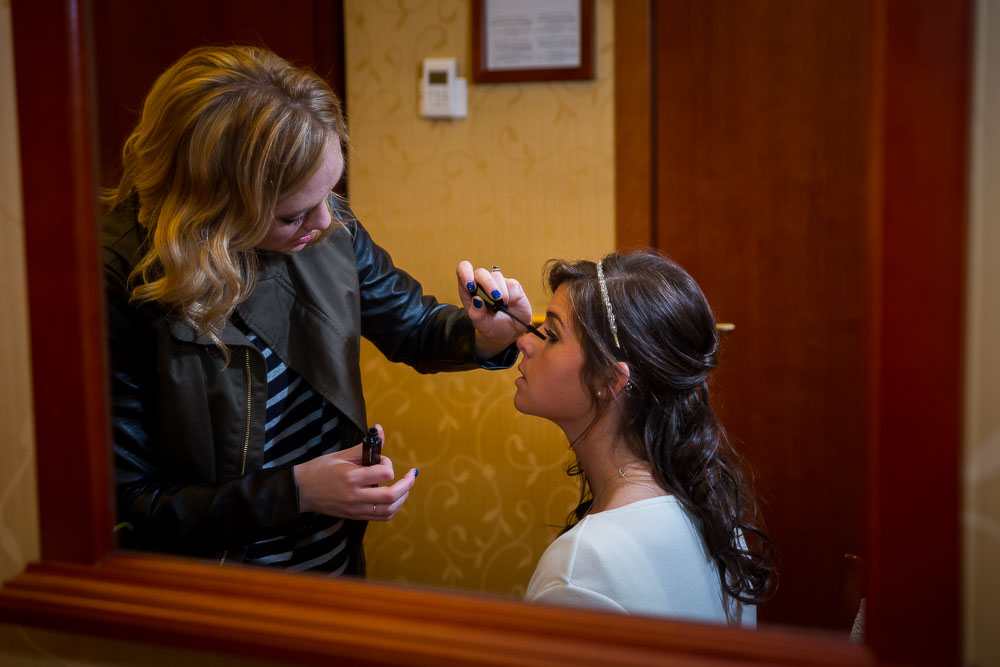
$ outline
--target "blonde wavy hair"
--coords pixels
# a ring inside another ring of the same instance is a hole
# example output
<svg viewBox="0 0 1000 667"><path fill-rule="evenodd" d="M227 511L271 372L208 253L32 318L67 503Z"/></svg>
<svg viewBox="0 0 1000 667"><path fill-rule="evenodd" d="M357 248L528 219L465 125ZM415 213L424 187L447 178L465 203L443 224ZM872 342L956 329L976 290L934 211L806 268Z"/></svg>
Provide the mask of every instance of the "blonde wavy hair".
<svg viewBox="0 0 1000 667"><path fill-rule="evenodd" d="M145 233L145 253L130 275L133 302L158 302L224 349L218 336L235 307L249 296L257 282L256 246L263 241L274 221L277 202L303 186L319 168L328 148L346 149L347 135L341 103L328 84L313 72L295 67L267 49L247 46L199 47L187 53L156 80L144 103L139 123L126 141L122 155L123 175L117 187L103 192L103 203L113 208L138 196L138 220ZM333 225L312 242L322 242Z"/></svg>

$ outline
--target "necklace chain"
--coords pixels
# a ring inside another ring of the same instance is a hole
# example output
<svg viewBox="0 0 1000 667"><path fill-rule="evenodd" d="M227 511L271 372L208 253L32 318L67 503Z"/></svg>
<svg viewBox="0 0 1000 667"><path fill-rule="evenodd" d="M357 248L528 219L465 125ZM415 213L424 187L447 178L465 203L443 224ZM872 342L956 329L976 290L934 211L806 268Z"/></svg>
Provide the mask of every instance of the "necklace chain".
<svg viewBox="0 0 1000 667"><path fill-rule="evenodd" d="M649 482L633 480L629 479L624 470L625 466L618 467L618 473L624 484L618 485L606 484L597 495L594 496L590 508L586 514L590 514L590 510L594 508L599 498L607 488L614 486L618 488L622 488L626 485L632 485L655 489L662 492L662 488L654 482L650 483L653 479L651 474L649 474Z"/></svg>

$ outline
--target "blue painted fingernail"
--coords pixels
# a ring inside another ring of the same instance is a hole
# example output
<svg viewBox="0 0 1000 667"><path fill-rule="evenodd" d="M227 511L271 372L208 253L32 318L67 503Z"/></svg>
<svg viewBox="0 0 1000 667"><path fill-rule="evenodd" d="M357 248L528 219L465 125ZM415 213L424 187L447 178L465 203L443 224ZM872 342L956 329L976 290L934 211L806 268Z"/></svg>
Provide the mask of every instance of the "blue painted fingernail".
<svg viewBox="0 0 1000 667"><path fill-rule="evenodd" d="M418 477L419 471L418 469L414 469L414 476L416 479L417 475Z"/></svg>
<svg viewBox="0 0 1000 667"><path fill-rule="evenodd" d="M495 289L491 293L491 297L494 299L498 299L502 296L500 291Z"/></svg>
<svg viewBox="0 0 1000 667"><path fill-rule="evenodd" d="M482 308L483 304L483 302L477 297L472 300L473 306L478 309Z"/></svg>
<svg viewBox="0 0 1000 667"><path fill-rule="evenodd" d="M474 294L476 291L476 287L475 282L471 281L466 283L466 287L468 291L470 294Z"/></svg>

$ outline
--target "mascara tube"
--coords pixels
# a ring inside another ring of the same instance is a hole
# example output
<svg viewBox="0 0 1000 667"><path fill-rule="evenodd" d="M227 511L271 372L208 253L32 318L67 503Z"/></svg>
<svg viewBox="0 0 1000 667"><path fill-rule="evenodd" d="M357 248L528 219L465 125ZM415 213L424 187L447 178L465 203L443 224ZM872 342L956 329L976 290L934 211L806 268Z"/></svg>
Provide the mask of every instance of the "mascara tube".
<svg viewBox="0 0 1000 667"><path fill-rule="evenodd" d="M379 436L376 428L372 427L368 431L363 443L362 456L362 466L368 466L379 464L381 457L382 438Z"/></svg>

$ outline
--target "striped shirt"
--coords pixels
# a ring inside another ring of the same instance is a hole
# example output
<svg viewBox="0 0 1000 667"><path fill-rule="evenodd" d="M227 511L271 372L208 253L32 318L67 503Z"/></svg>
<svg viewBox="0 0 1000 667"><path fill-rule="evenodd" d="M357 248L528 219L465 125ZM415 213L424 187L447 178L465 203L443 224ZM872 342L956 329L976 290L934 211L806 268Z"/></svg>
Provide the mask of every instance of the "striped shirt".
<svg viewBox="0 0 1000 667"><path fill-rule="evenodd" d="M341 416L338 410L316 393L296 371L287 365L254 333L247 331L247 337L263 355L267 367L266 417L263 468L297 464L340 449L339 428ZM292 571L316 571L337 575L343 573L348 564L350 551L347 547L347 527L343 519L319 514L306 514L287 534L252 543L248 546L245 558L247 563L280 567Z"/></svg>

